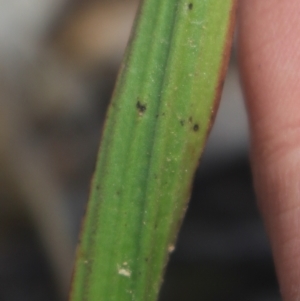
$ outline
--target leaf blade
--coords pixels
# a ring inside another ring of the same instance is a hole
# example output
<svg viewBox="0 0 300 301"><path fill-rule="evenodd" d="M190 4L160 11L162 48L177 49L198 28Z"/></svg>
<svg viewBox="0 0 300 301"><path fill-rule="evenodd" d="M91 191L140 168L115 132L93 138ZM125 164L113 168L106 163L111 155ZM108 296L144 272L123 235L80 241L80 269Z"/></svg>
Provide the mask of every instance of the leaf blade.
<svg viewBox="0 0 300 301"><path fill-rule="evenodd" d="M121 71L108 115L101 146L76 265L73 288L70 300L74 301L85 300L91 301L98 300L121 301L138 300L155 300L161 281L161 275L168 256L168 249L171 249L189 197L191 184L201 151L204 145L214 112L225 62L224 53L228 52L228 36L232 29L231 20L235 4L235 0L196 0L192 1L172 0L161 1L153 0L145 0L140 9L139 19Z"/></svg>

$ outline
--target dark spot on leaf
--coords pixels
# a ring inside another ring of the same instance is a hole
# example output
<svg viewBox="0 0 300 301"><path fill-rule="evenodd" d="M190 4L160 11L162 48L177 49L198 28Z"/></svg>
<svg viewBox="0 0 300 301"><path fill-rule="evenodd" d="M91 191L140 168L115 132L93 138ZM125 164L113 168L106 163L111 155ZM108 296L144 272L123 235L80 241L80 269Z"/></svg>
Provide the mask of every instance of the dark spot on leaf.
<svg viewBox="0 0 300 301"><path fill-rule="evenodd" d="M199 129L199 125L197 124L196 123L193 127L194 132L195 131L198 131Z"/></svg>
<svg viewBox="0 0 300 301"><path fill-rule="evenodd" d="M165 113L163 111L162 116L165 116Z"/></svg>
<svg viewBox="0 0 300 301"><path fill-rule="evenodd" d="M189 3L188 6L189 10L192 10L193 8L193 3Z"/></svg>
<svg viewBox="0 0 300 301"><path fill-rule="evenodd" d="M145 260L147 263L149 259L147 258L145 258Z"/></svg>
<svg viewBox="0 0 300 301"><path fill-rule="evenodd" d="M159 116L159 114L157 114L156 117L157 119Z"/></svg>
<svg viewBox="0 0 300 301"><path fill-rule="evenodd" d="M183 127L185 123L185 121L184 120L180 120L180 123Z"/></svg>
<svg viewBox="0 0 300 301"><path fill-rule="evenodd" d="M189 118L190 119L188 119L191 124L193 120L192 116L191 115Z"/></svg>
<svg viewBox="0 0 300 301"><path fill-rule="evenodd" d="M146 110L147 109L146 105L141 103L139 99L136 104L136 106L139 112L139 114L143 114Z"/></svg>

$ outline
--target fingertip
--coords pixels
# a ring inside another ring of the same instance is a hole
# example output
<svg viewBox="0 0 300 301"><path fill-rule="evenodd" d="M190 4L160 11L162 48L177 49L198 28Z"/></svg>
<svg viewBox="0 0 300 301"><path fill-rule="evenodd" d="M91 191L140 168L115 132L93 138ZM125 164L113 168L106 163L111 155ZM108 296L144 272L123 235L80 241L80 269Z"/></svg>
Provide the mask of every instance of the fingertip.
<svg viewBox="0 0 300 301"><path fill-rule="evenodd" d="M260 205L269 234L281 288L285 300L293 301L300 297L300 234L298 230L300 223L300 102L300 0L285 1L273 0L241 0L238 15L238 53L241 76L248 112L251 133L252 149L253 174Z"/></svg>

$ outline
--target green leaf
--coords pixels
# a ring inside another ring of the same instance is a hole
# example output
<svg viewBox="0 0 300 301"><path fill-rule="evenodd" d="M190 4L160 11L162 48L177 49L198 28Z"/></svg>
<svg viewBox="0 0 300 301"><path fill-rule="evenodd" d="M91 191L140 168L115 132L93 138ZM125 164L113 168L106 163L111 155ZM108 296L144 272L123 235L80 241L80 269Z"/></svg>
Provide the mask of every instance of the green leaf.
<svg viewBox="0 0 300 301"><path fill-rule="evenodd" d="M78 252L70 301L154 301L157 297L168 255L174 248L174 244L189 198L194 174L210 128L220 94L228 59L228 54L231 41L236 0L145 0L140 7L134 29L117 82L112 101L108 112L82 234Z"/></svg>

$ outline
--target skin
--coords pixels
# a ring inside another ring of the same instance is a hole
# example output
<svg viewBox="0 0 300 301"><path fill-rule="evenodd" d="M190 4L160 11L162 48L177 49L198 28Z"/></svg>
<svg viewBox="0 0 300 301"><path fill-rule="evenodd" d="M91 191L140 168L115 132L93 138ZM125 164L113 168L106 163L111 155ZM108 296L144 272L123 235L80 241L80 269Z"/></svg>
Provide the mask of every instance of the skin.
<svg viewBox="0 0 300 301"><path fill-rule="evenodd" d="M251 157L255 188L257 192L259 207L262 213L270 240L282 295L285 301L300 301L300 137L300 0L241 0L239 4L238 20L239 26L238 38L239 60L242 82L244 89L250 124L252 145Z"/></svg>

